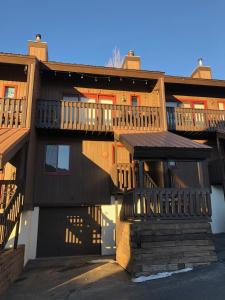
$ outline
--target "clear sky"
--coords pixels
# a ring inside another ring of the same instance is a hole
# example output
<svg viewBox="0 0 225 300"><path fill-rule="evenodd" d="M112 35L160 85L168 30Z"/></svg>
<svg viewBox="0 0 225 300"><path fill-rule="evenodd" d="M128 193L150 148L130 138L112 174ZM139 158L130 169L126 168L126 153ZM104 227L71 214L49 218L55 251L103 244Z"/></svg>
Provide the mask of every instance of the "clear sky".
<svg viewBox="0 0 225 300"><path fill-rule="evenodd" d="M34 39L36 33L41 33L43 40L48 42L49 50L49 60L98 65L105 65L110 57L113 49L116 45L120 50L121 54L125 55L129 49L135 50L135 54L141 56L143 69L164 71L168 74L189 76L196 65L199 57L203 57L203 63L212 67L213 78L225 79L225 0L141 0L137 1L119 0L110 1L104 0L35 0L20 0L6 1L2 0L0 8L1 12L0 23L0 52L6 52L27 53L27 40Z"/></svg>

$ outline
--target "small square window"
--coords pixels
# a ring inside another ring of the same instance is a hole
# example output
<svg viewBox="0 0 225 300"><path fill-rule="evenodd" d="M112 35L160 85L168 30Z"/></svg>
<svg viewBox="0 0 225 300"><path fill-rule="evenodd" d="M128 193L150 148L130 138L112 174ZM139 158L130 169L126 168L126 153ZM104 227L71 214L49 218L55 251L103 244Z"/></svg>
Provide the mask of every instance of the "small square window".
<svg viewBox="0 0 225 300"><path fill-rule="evenodd" d="M69 170L70 147L69 145L46 145L45 154L45 171L51 173L57 172L61 173L68 172Z"/></svg>
<svg viewBox="0 0 225 300"><path fill-rule="evenodd" d="M131 105L134 106L138 106L138 97L136 96L131 96Z"/></svg>
<svg viewBox="0 0 225 300"><path fill-rule="evenodd" d="M16 94L15 96L15 87L7 86L5 86L4 97L7 98L15 98Z"/></svg>

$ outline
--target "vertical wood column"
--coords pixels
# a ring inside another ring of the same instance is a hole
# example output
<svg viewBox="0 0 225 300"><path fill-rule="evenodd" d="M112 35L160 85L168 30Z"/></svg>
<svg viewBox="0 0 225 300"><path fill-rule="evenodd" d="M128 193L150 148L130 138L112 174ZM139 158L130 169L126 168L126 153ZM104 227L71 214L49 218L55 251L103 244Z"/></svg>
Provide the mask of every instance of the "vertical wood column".
<svg viewBox="0 0 225 300"><path fill-rule="evenodd" d="M160 117L161 123L161 130L166 131L167 131L167 121L166 108L165 91L164 78L159 78L157 83L159 90L159 95L160 105L161 113Z"/></svg>

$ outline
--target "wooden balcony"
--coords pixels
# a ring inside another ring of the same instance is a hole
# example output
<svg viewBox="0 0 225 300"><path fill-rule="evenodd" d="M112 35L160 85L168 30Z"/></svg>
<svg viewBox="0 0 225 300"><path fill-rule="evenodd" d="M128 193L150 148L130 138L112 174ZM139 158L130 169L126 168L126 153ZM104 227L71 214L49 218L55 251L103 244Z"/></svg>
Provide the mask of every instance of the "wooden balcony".
<svg viewBox="0 0 225 300"><path fill-rule="evenodd" d="M168 128L169 130L186 131L200 131L215 132L217 128L225 129L225 111L218 110L202 109L196 109L182 108L176 107L178 108L173 108L167 107L167 116Z"/></svg>
<svg viewBox="0 0 225 300"><path fill-rule="evenodd" d="M186 220L191 219L211 219L211 208L210 193L208 189L184 188L179 189L171 188L136 188L125 193L123 200L121 214L121 218L124 220L146 220L163 219L167 220L176 219Z"/></svg>
<svg viewBox="0 0 225 300"><path fill-rule="evenodd" d="M112 132L118 129L152 131L160 131L162 126L160 108L156 107L134 107L126 105L92 103L65 101L59 101L39 100L37 106L37 116L36 125L38 128L55 129L63 129L72 130L89 131Z"/></svg>
<svg viewBox="0 0 225 300"><path fill-rule="evenodd" d="M0 98L0 127L7 128L20 128L25 127L26 115L26 100L24 99L16 99Z"/></svg>

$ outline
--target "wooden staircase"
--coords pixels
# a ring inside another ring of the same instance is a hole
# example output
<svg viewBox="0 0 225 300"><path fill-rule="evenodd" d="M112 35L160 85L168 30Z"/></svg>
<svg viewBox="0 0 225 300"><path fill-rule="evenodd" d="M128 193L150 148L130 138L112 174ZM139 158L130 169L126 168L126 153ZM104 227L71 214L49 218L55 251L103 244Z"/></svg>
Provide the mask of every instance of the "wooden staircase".
<svg viewBox="0 0 225 300"><path fill-rule="evenodd" d="M18 240L19 226L20 218L22 211L23 205L22 184L16 184L16 182L12 180L1 180L0 183L0 252L4 249L13 230L16 224L16 233L14 242L14 246L16 249Z"/></svg>

